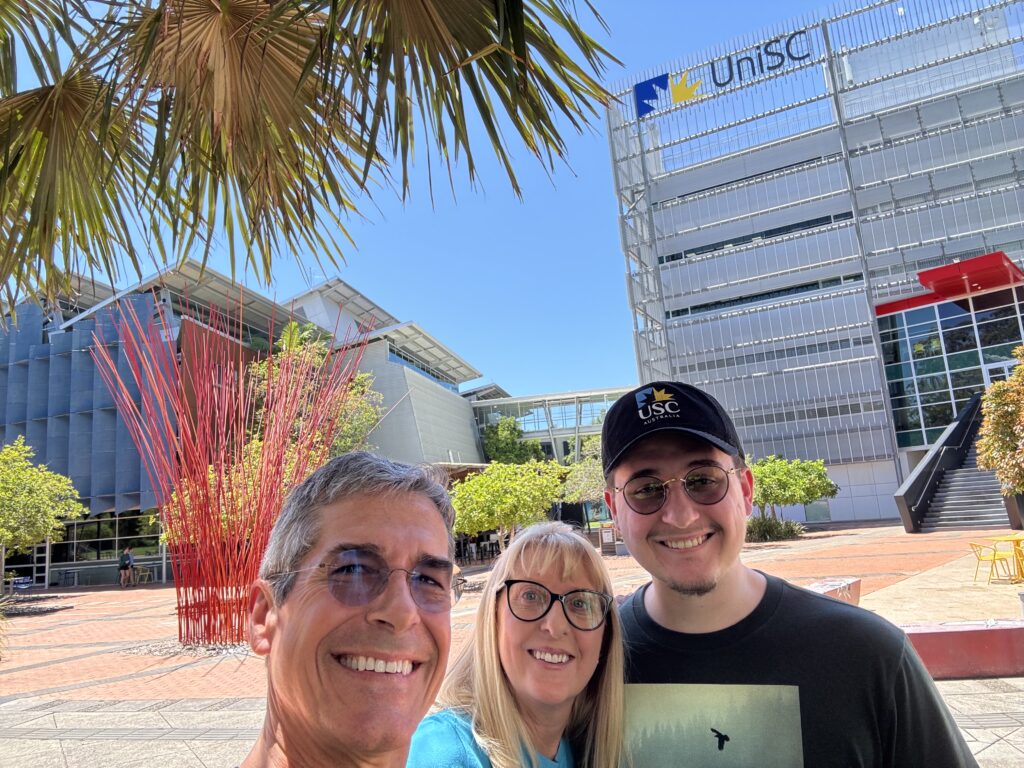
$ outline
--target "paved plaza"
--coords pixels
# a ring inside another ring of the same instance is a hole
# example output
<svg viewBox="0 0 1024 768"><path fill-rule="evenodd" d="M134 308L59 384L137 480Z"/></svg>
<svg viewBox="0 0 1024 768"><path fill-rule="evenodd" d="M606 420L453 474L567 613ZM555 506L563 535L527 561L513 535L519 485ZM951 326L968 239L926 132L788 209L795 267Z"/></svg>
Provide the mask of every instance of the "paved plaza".
<svg viewBox="0 0 1024 768"><path fill-rule="evenodd" d="M244 652L188 655L177 646L174 592L171 586L147 585L131 589L79 589L50 593L32 605L67 609L11 618L0 668L0 768L24 768L158 765L162 768L236 766L256 737L263 715L265 676L263 660ZM1021 585L974 583L975 560L966 543L980 536L960 531L909 536L897 525L836 528L816 532L799 541L746 545L745 562L801 585L829 577L856 577L862 579L861 605L899 624L980 622L1021 618ZM939 687L983 767L1024 766L1024 678L940 682ZM607 557L617 594L628 594L647 579L632 557ZM479 595L470 590L453 612L454 648L465 641L472 624ZM468 571L471 584L478 587L486 576L486 567Z"/></svg>

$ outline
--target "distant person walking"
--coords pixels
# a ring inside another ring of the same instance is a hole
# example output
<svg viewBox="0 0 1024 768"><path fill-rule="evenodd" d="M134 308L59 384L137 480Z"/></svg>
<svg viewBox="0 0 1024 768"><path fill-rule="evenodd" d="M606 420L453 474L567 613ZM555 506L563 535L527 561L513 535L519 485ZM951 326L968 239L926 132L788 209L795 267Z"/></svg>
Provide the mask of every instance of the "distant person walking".
<svg viewBox="0 0 1024 768"><path fill-rule="evenodd" d="M126 546L123 550L119 558L118 567L119 573L120 585L123 589L132 583L132 576L134 564L134 558L131 552L131 546Z"/></svg>

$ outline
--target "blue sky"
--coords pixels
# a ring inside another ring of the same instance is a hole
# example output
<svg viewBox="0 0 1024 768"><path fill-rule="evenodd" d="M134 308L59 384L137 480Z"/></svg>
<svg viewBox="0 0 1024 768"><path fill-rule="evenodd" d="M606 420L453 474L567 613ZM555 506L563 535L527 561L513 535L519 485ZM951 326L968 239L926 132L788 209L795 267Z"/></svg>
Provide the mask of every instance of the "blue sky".
<svg viewBox="0 0 1024 768"><path fill-rule="evenodd" d="M472 189L462 173L456 175L454 200L446 182L436 183L433 205L422 178L405 204L383 193L361 207L366 220L350 222L356 245L336 274L400 319L416 323L514 396L631 385L637 383L631 316L627 302L608 147L603 116L590 134L568 136L568 161L550 174L523 150L517 154L517 174L523 189L523 200L515 198L501 170L486 153L486 136L476 142L481 184ZM605 35L594 22L586 25L624 64L607 73L608 84L636 78L650 68L662 71L670 60L824 6L814 0L670 2L666 0L595 0L611 31ZM278 279L270 290L280 301L302 291L306 285L295 265L282 258L275 270Z"/></svg>

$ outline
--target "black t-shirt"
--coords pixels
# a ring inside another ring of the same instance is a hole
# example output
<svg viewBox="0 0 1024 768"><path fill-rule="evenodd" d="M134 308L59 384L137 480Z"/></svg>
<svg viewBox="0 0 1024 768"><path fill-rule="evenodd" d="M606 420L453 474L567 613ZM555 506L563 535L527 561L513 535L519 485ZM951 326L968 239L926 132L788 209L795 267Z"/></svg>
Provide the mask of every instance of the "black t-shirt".
<svg viewBox="0 0 1024 768"><path fill-rule="evenodd" d="M704 766L804 768L873 766L948 768L977 765L925 668L901 629L867 611L793 586L768 574L766 594L752 613L732 627L713 633L689 634L670 631L653 622L643 605L644 586L621 605L627 659L627 738L637 768Z"/></svg>

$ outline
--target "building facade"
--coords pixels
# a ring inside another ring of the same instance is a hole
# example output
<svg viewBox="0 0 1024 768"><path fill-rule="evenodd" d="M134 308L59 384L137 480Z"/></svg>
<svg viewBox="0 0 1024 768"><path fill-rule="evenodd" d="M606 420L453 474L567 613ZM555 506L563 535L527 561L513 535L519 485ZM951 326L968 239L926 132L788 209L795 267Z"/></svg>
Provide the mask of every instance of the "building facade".
<svg viewBox="0 0 1024 768"><path fill-rule="evenodd" d="M1011 350L1020 343L1024 245L1024 2L915 0L839 6L827 17L803 17L684 58L623 87L607 116L640 379L680 379L711 390L733 413L749 454L825 460L843 493L808 513L811 519L849 520L897 517L892 495L905 473L973 395L1012 366Z"/></svg>
<svg viewBox="0 0 1024 768"><path fill-rule="evenodd" d="M64 542L39 544L32 552L7 557L6 568L38 585L116 583L116 562L122 548L131 545L140 563L152 568L157 579L169 578L155 508L157 501L142 459L92 356L96 344L107 346L123 375L130 373L122 344L119 304L130 303L139 318L155 317L158 303L170 338L180 340L184 317L203 318L212 309L231 314L236 343L265 350L291 317L306 320L333 334L341 347L364 335L368 341L359 368L374 375L374 389L382 394L383 418L367 440L378 452L400 461L475 464L483 460L470 402L458 394L458 385L481 374L414 323L403 323L341 280L330 280L282 304L189 260L176 269L163 271L119 292L85 280L79 281L75 298L47 308L24 303L0 330L0 428L5 445L22 436L35 453L35 461L71 479L89 513L85 519L67 522Z"/></svg>

